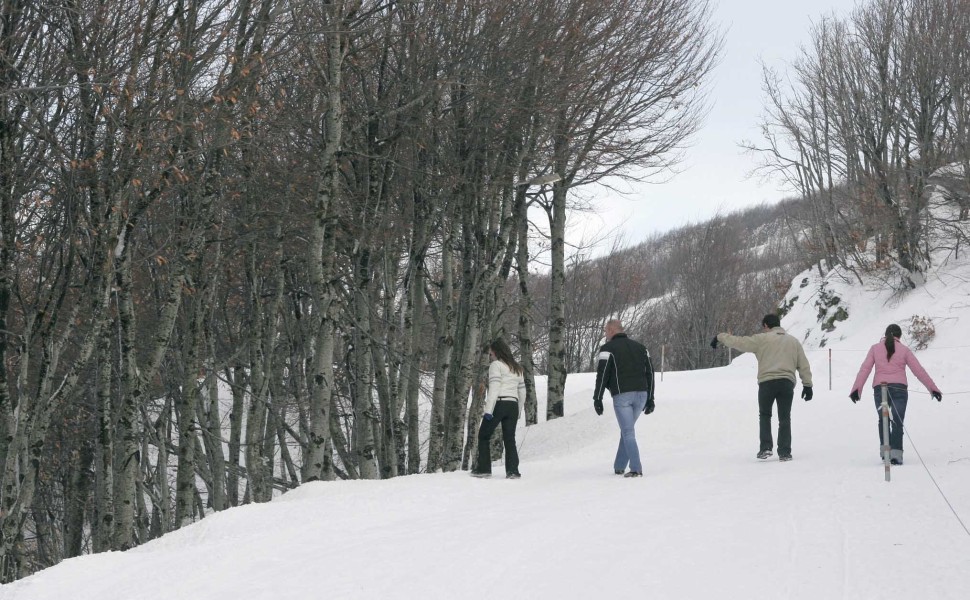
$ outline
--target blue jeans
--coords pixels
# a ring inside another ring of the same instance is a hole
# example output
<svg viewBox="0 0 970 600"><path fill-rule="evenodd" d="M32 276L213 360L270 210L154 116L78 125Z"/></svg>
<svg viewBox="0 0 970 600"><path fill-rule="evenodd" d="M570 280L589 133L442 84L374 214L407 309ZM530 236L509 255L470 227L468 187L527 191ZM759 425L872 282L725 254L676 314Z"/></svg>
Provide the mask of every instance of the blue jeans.
<svg viewBox="0 0 970 600"><path fill-rule="evenodd" d="M902 459L902 444L904 430L903 426L908 400L908 391L905 386L898 384L889 384L887 387L891 418L889 426L889 445L891 450L892 458ZM881 443L885 443L882 439L882 415L878 413L882 399L882 386L873 387L875 404L879 420L879 434Z"/></svg>
<svg viewBox="0 0 970 600"><path fill-rule="evenodd" d="M624 471L629 464L630 470L642 474L642 467L637 443L635 435L635 423L645 407L648 395L646 391L620 393L613 397L614 410L620 429L620 439L614 465L614 471Z"/></svg>

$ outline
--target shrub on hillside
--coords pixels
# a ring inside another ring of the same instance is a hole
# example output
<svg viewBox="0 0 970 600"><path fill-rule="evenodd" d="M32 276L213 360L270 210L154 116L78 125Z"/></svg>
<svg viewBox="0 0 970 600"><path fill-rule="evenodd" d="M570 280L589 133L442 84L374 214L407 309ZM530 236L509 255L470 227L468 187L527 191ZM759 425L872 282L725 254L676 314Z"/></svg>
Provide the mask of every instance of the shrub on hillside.
<svg viewBox="0 0 970 600"><path fill-rule="evenodd" d="M908 328L908 337L912 340L912 344L915 349L920 350L927 348L929 344L935 337L935 327L931 318L913 315L910 320Z"/></svg>

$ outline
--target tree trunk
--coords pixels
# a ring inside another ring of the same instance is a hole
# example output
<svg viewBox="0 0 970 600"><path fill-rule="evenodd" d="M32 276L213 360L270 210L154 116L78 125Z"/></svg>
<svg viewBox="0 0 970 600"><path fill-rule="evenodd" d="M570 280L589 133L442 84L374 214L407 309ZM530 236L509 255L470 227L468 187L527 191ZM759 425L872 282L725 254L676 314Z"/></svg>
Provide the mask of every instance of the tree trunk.
<svg viewBox="0 0 970 600"><path fill-rule="evenodd" d="M404 330L406 363L405 411L407 427L407 474L420 473L421 448L419 436L419 403L421 365L425 351L421 342L421 323L424 311L424 299L425 271L423 250L412 256Z"/></svg>
<svg viewBox="0 0 970 600"><path fill-rule="evenodd" d="M242 437L245 408L245 399L248 386L245 368L241 365L237 365L231 369L226 368L225 373L232 395L232 408L229 416L230 428L230 434L228 444L227 499L231 507L240 505L239 490L240 483L239 476L242 467L241 460Z"/></svg>
<svg viewBox="0 0 970 600"><path fill-rule="evenodd" d="M444 457L442 466L445 471L453 471L461 468L465 441L465 425L468 414L468 400L476 368L479 363L481 340L480 307L481 300L479 290L472 290L470 301L471 308L467 314L461 358L452 397L448 399L447 420L445 424Z"/></svg>
<svg viewBox="0 0 970 600"><path fill-rule="evenodd" d="M97 519L92 528L92 545L94 553L110 550L113 537L114 516L113 495L114 455L114 418L115 412L113 404L114 397L111 392L112 385L112 353L111 329L105 326L100 343L95 385L98 411L98 439L99 457L97 473L96 497Z"/></svg>
<svg viewBox="0 0 970 600"><path fill-rule="evenodd" d="M547 421L564 416L563 398L567 373L566 367L565 330L565 246L564 240L566 217L566 186L557 182L553 187L553 201L550 222L551 250L549 351L548 358Z"/></svg>
<svg viewBox="0 0 970 600"><path fill-rule="evenodd" d="M185 338L183 377L181 392L176 395L175 410L178 426L178 458L176 480L175 515L175 527L180 528L191 523L193 519L193 506L196 489L196 438L198 427L197 415L199 408L199 375L203 370L203 321L206 309L198 302L192 302L193 306L187 316L190 322Z"/></svg>
<svg viewBox="0 0 970 600"><path fill-rule="evenodd" d="M169 465L170 447L173 434L173 423L172 419L173 405L171 397L165 399L162 412L154 426L154 436L158 453L154 481L154 486L157 490L157 500L154 500L157 525L157 535L160 536L171 531L175 522L172 511L173 504L169 479ZM146 452L148 448L147 439L143 444L142 453Z"/></svg>
<svg viewBox="0 0 970 600"><path fill-rule="evenodd" d="M316 331L312 378L313 385L310 401L310 435L304 467L307 481L333 479L333 466L329 456L332 395L334 386L333 373L333 356L335 345L335 327L332 314L335 292L331 287L335 249L334 232L336 225L333 213L339 188L338 154L343 146L343 68L346 55L346 40L343 34L350 29L341 26L344 16L342 3L327 7L334 13L328 16L334 26L327 36L326 62L318 61L314 63L319 77L324 81L322 102L326 109L322 119L323 138L320 142L320 171L314 201L314 213L307 261L314 302L313 311Z"/></svg>
<svg viewBox="0 0 970 600"><path fill-rule="evenodd" d="M357 326L355 330L353 355L356 360L356 382L353 400L354 423L353 442L354 454L360 478L365 479L380 479L380 474L377 462L377 448L374 429L379 422L373 400L373 359L371 351L370 303L368 291L371 280L370 275L370 250L364 249L358 263L357 288L354 298Z"/></svg>
<svg viewBox="0 0 970 600"><path fill-rule="evenodd" d="M452 224L447 235L442 243L442 276L440 302L437 311L436 334L436 355L430 419L429 446L427 472L438 472L444 465L444 456L446 391L449 379L453 352L455 315L453 275L453 245L457 224Z"/></svg>
<svg viewBox="0 0 970 600"><path fill-rule="evenodd" d="M205 432L204 437L207 455L212 475L212 494L210 500L213 510L221 511L229 507L226 485L227 478L226 463L223 447L221 415L217 372L212 364L215 360L215 351L212 347L213 337L211 331L206 333L210 344L209 357L210 364L206 370L206 375L205 379L207 392L205 400Z"/></svg>
<svg viewBox="0 0 970 600"><path fill-rule="evenodd" d="M529 284L528 205L524 195L517 208L517 233L518 237L516 261L520 294L518 305L518 336L520 356L520 360L526 385L526 397L524 409L525 425L533 425L537 423L537 400L535 382L535 370L533 352L532 325L532 300Z"/></svg>
<svg viewBox="0 0 970 600"><path fill-rule="evenodd" d="M95 458L95 450L92 444L87 441L82 443L71 469L69 493L66 499L66 512L64 520L64 558L79 557L82 553L85 528L85 520L87 501L92 489L92 480L91 476Z"/></svg>

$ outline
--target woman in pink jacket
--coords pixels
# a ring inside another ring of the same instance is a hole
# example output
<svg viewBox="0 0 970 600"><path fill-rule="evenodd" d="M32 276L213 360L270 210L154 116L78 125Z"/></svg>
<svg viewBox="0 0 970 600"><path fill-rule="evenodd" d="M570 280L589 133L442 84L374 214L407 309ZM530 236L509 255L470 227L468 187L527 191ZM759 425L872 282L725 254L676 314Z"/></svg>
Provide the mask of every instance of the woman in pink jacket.
<svg viewBox="0 0 970 600"><path fill-rule="evenodd" d="M887 327L884 338L878 343L872 346L859 370L849 397L855 404L860 398L860 393L874 366L875 368L873 383L875 403L877 412L882 402L880 385L886 382L891 413L891 420L889 438L891 464L903 465L903 452L902 448L903 426L908 398L906 370L907 366L937 401L942 401L942 394L910 349L898 341L902 334L901 328L896 324L892 324ZM882 439L882 430L880 421L880 443L884 443Z"/></svg>

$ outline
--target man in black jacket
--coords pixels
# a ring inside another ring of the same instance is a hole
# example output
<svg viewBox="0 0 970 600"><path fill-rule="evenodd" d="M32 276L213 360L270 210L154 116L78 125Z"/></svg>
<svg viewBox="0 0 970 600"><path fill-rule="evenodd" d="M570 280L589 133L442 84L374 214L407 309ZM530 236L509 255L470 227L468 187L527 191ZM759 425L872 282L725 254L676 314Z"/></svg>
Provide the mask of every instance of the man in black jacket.
<svg viewBox="0 0 970 600"><path fill-rule="evenodd" d="M604 330L607 343L602 346L598 356L596 385L594 391L594 407L598 416L603 414L602 398L606 389L610 390L621 435L614 464L615 474L623 474L629 464L630 470L624 477L642 477L642 467L634 427L640 413L649 414L654 411L654 371L648 350L641 344L627 337L619 320L613 319L606 323Z"/></svg>

